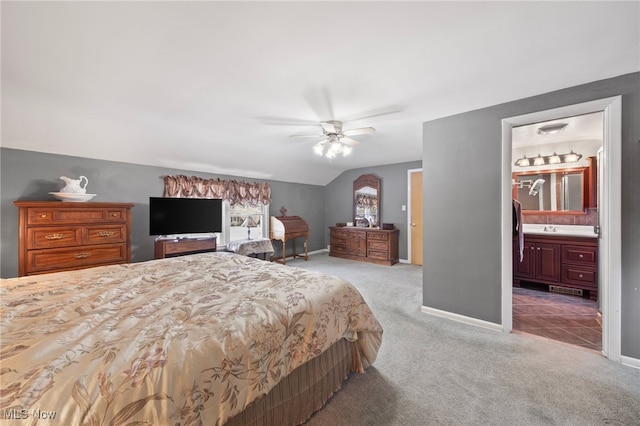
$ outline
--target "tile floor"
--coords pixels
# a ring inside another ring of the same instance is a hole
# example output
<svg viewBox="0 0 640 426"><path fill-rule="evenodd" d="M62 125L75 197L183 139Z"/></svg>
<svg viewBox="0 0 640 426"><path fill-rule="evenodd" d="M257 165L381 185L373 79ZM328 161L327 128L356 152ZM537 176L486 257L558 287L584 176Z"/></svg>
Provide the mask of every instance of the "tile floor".
<svg viewBox="0 0 640 426"><path fill-rule="evenodd" d="M532 288L513 287L513 330L527 333L601 352L602 348L602 339L601 326L597 318L598 311L597 302L576 296L565 295Z"/></svg>

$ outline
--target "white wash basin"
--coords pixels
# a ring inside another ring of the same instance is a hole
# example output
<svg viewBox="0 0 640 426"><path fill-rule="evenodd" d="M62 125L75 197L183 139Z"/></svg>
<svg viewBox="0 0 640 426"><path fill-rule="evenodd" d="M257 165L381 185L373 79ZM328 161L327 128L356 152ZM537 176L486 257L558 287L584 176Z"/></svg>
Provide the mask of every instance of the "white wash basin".
<svg viewBox="0 0 640 426"><path fill-rule="evenodd" d="M549 235L560 235L582 237L595 238L597 237L593 226L573 225L553 225L531 224L523 224L523 232L526 234Z"/></svg>

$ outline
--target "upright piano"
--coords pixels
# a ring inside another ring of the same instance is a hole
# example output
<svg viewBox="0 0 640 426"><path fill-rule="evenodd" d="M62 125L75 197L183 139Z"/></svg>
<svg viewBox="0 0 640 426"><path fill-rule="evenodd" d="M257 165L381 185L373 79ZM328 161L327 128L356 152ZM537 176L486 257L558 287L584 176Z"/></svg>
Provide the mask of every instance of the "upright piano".
<svg viewBox="0 0 640 426"><path fill-rule="evenodd" d="M270 221L270 240L280 240L282 243L282 252L280 256L271 258L271 260L286 264L286 241L293 240L293 258L299 257L308 260L308 249L309 227L307 222L299 216L286 216L286 209L282 216L271 216ZM295 238L305 238L304 247L305 251L304 255L297 255Z"/></svg>

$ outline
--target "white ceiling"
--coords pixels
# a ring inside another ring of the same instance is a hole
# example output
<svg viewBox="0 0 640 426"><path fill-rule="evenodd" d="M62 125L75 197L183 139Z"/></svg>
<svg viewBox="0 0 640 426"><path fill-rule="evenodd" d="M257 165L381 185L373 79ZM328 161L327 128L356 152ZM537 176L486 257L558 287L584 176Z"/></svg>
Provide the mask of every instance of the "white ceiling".
<svg viewBox="0 0 640 426"><path fill-rule="evenodd" d="M593 112L595 113L586 114L547 121L513 128L512 133L512 145L514 149L529 146L536 146L561 143L565 144L572 141L591 140L602 141L604 137L604 117L602 112ZM566 124L566 127L561 131L557 133L543 134L538 134L538 128L556 124Z"/></svg>
<svg viewBox="0 0 640 426"><path fill-rule="evenodd" d="M423 159L421 123L429 120L640 70L640 2L250 2L1 2L2 23L2 146L6 147L228 175L324 185L347 169ZM344 129L374 126L376 134L358 137L362 142L350 156L329 160L312 154L313 139L293 140L288 135L320 131L313 123L331 119L345 120Z"/></svg>

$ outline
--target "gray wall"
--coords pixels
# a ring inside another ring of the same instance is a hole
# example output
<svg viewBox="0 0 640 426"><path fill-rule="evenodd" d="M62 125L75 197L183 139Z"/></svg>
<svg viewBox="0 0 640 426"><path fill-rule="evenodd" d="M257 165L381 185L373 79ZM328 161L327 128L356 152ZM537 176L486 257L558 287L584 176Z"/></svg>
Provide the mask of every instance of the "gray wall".
<svg viewBox="0 0 640 426"><path fill-rule="evenodd" d="M215 177L252 181L260 181L255 179L211 174L122 163L12 149L0 148L0 275L4 278L17 276L18 209L13 205L13 200L54 200L47 192L58 191L64 182L58 180L60 176L76 177L84 174L89 180L88 192L98 194L94 201L111 202L135 202L132 214L132 261L137 262L152 259L154 238L148 235L148 197L163 195L163 175L174 174L196 175L204 178ZM324 187L320 186L270 181L272 189L271 215L280 215L279 211L282 206L286 206L288 215L299 215L307 221L310 227L309 251L325 248L324 228L325 222L324 214L325 196Z"/></svg>
<svg viewBox="0 0 640 426"><path fill-rule="evenodd" d="M407 243L407 211L402 211L401 207L408 204L407 194L409 169L417 169L422 167L422 161L409 162L363 168L345 171L326 186L325 226L324 230L325 242L329 245L329 226L333 226L338 222L344 222L353 221L353 181L362 174L373 174L381 178L381 209L380 213L381 223L394 223L399 230L399 259L407 259L408 254Z"/></svg>
<svg viewBox="0 0 640 426"><path fill-rule="evenodd" d="M622 95L622 313L622 355L640 359L640 270L638 266L640 258L640 124L640 73L634 73L431 121L423 124L423 179L424 221L423 305L495 323L501 323L501 224L500 220L501 198L501 119L613 96Z"/></svg>

